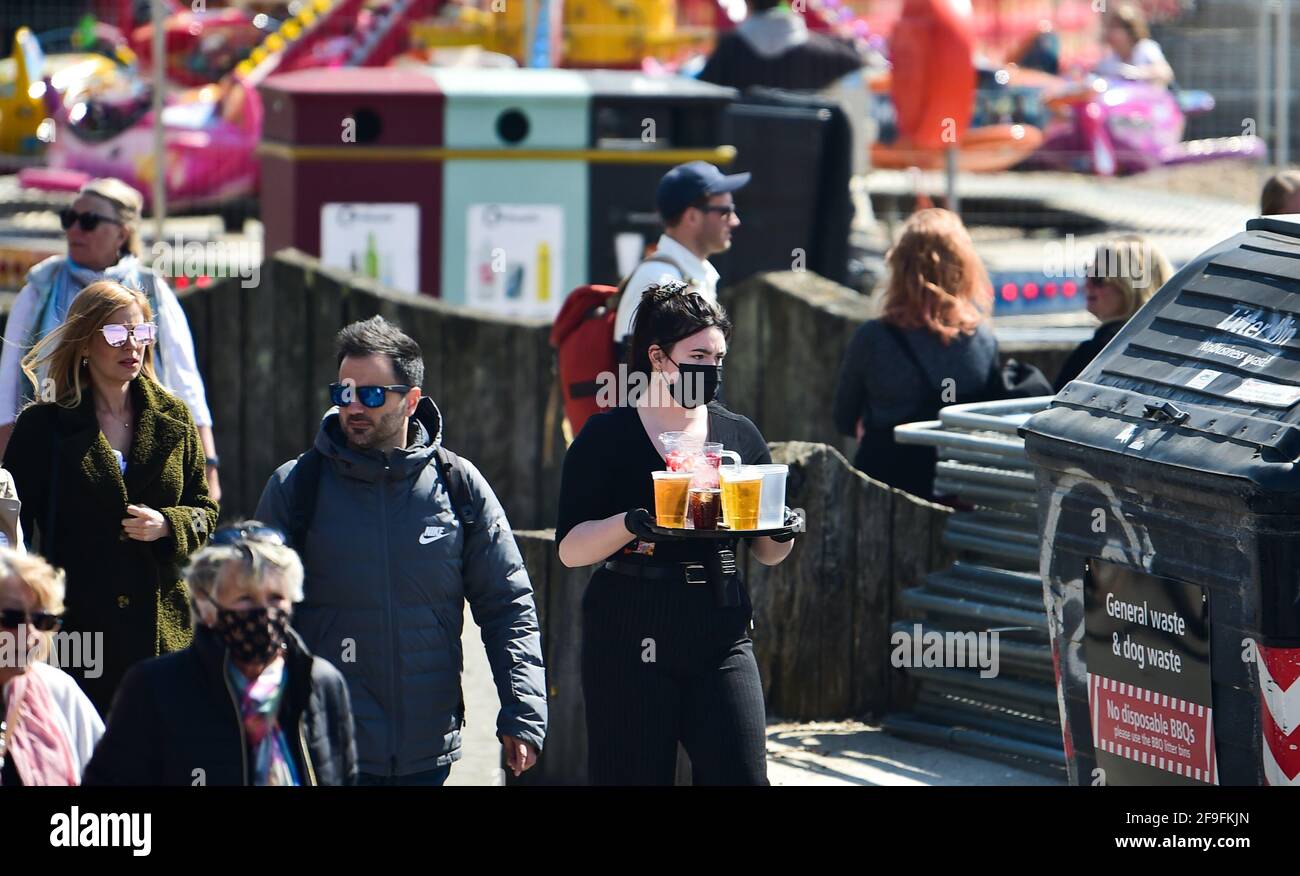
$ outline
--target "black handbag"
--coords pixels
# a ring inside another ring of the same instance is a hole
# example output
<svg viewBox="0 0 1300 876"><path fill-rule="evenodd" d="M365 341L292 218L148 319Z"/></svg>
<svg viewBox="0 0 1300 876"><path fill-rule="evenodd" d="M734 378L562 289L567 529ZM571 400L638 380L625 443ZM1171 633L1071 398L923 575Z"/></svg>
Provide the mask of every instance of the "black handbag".
<svg viewBox="0 0 1300 876"><path fill-rule="evenodd" d="M1024 398L1055 394L1052 384L1038 367L1011 358L1001 366L995 357L990 373L985 400Z"/></svg>

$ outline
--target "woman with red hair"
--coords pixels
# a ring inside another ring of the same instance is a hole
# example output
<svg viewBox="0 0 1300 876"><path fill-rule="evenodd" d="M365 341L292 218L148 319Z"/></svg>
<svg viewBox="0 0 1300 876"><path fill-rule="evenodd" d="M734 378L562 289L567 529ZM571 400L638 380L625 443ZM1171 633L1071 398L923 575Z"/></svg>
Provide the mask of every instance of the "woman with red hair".
<svg viewBox="0 0 1300 876"><path fill-rule="evenodd" d="M998 358L997 342L988 321L992 308L992 286L960 217L947 210L934 208L918 211L905 222L902 235L886 257L889 273L880 316L860 326L845 353L834 401L834 419L839 430L860 440L854 464L870 477L927 499L932 497L935 455L931 448L894 444L893 429L898 424L933 419L942 405L986 399Z"/></svg>

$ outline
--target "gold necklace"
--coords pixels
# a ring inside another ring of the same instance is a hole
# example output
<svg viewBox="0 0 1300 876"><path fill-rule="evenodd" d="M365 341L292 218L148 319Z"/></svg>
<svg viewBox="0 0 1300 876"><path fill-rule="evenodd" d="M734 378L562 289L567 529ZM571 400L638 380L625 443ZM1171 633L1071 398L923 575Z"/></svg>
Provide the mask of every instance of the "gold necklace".
<svg viewBox="0 0 1300 876"><path fill-rule="evenodd" d="M131 429L130 414L127 414L127 419L123 420L118 418L110 411L99 411L97 408L97 413L101 413L114 422L120 422L125 429L129 430Z"/></svg>

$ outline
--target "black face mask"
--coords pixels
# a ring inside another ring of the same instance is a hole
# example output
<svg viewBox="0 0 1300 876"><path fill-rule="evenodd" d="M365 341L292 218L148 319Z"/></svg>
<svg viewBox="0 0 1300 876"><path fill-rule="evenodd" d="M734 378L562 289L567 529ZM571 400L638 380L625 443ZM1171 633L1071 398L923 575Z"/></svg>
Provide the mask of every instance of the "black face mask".
<svg viewBox="0 0 1300 876"><path fill-rule="evenodd" d="M226 645L233 660L244 663L269 663L280 651L286 642L289 623L289 613L277 607L261 607L238 611L219 607L216 621L212 628Z"/></svg>
<svg viewBox="0 0 1300 876"><path fill-rule="evenodd" d="M715 399L722 380L722 365L701 365L690 363L674 363L679 369L679 379L671 385L673 397L679 405L688 409L707 404Z"/></svg>

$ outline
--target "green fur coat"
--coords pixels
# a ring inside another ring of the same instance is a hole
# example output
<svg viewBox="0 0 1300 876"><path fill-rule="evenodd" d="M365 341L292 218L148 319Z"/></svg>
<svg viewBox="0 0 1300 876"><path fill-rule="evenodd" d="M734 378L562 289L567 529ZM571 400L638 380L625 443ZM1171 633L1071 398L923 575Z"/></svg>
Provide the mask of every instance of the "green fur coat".
<svg viewBox="0 0 1300 876"><path fill-rule="evenodd" d="M75 665L63 667L74 676L102 714L107 714L113 692L127 669L140 660L187 647L192 637L188 594L179 569L215 527L219 507L209 496L204 473L205 457L194 422L184 403L142 374L130 387L137 421L124 475L98 423L90 390L76 409L49 404L29 405L18 418L3 460L13 476L21 504L22 529L33 538L33 546L67 574L64 633L64 663L70 657ZM164 514L172 533L151 543L128 539L122 525L128 504L145 505Z"/></svg>

